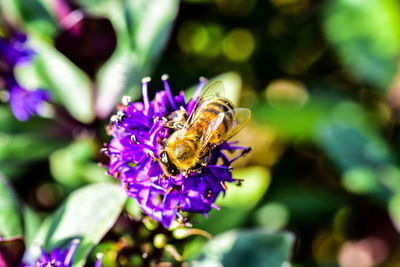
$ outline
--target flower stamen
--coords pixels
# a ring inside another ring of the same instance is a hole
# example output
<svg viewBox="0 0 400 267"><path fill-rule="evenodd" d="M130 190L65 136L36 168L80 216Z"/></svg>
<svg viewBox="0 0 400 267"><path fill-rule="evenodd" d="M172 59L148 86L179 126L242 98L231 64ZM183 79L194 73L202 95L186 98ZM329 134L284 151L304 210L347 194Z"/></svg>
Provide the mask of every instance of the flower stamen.
<svg viewBox="0 0 400 267"><path fill-rule="evenodd" d="M148 84L151 80L151 78L150 77L146 77L142 79L142 93L144 104L145 111L146 113L147 114L149 107L148 88Z"/></svg>
<svg viewBox="0 0 400 267"><path fill-rule="evenodd" d="M164 85L164 89L166 93L168 99L173 109L177 110L177 107L173 98L168 81L169 77L169 75L167 74L163 74L161 77L162 80Z"/></svg>

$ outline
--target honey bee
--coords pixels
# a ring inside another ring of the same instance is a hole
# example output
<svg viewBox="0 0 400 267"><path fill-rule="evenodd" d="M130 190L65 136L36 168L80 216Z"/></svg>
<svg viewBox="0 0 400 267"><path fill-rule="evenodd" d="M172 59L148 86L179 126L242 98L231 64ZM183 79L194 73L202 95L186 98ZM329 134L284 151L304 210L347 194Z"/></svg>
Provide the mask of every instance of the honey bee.
<svg viewBox="0 0 400 267"><path fill-rule="evenodd" d="M221 81L216 81L208 86L202 93L198 99L189 117L183 107L171 114L165 123L165 127L175 130L170 136L162 141L163 147L159 154L159 163L163 171L165 176L175 176L181 173L186 176L195 171L200 172L203 167L207 165L211 153L220 145L235 135L246 125L250 118L251 113L249 109L243 108L234 108L233 104L224 96L225 89Z"/></svg>

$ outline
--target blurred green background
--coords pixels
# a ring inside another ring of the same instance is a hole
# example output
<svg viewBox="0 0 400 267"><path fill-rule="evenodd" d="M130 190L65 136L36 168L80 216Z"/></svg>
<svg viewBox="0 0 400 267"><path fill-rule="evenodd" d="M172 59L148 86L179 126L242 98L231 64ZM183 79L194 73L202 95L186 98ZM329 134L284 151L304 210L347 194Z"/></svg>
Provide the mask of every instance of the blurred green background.
<svg viewBox="0 0 400 267"><path fill-rule="evenodd" d="M132 1L83 0L63 1L70 9L84 11L82 35L73 35L61 25L51 0L24 1L12 0L1 5L6 24L20 27L28 33L37 55L32 66L20 68L17 76L28 86L42 86L52 91L57 105L46 119L34 118L24 125L16 121L6 105L0 106L0 169L12 182L18 195L42 218L57 207L72 190L93 182L112 180L96 162L107 163L107 158L97 152L107 140L104 128L122 94L129 94L140 100L140 78L152 75L150 98L162 88L161 75L168 72L173 93L192 88L200 76L224 80L229 95L237 98L238 105L252 109L252 121L235 139L242 145L254 147L252 152L236 162L234 176L245 180L240 187L230 186L225 197L218 200L221 211L212 210L207 220L200 215L191 219L193 226L214 235L223 234L213 241L230 242L238 229L263 229L274 233L258 254L265 254L266 262L258 261L259 266L277 266L270 258L289 258L292 266L332 266L359 267L400 265L400 191L399 144L400 78L396 79L400 49L400 3L396 0L237 0ZM189 261L195 258L204 250L209 258L221 257L212 248L217 246L201 236L186 238L184 243L172 241ZM106 252L105 266L113 266L119 246L116 236L125 236L123 218L95 250ZM220 262L229 267L236 254L233 248ZM128 214L142 217L128 200ZM126 264L142 264L139 258L125 260ZM243 232L244 247L249 246L248 233ZM158 230L149 223L146 231ZM139 238L146 239L148 232Z"/></svg>

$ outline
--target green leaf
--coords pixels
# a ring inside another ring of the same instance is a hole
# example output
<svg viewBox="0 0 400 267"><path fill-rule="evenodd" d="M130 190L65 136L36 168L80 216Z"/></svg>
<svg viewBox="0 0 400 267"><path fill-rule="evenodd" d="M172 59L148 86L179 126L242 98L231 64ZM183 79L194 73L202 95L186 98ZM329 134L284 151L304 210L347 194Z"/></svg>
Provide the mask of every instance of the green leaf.
<svg viewBox="0 0 400 267"><path fill-rule="evenodd" d="M389 212L392 219L398 231L400 232L400 194L398 194L393 197L392 198L389 203Z"/></svg>
<svg viewBox="0 0 400 267"><path fill-rule="evenodd" d="M317 144L332 161L341 172L343 184L350 192L369 195L382 203L386 203L391 198L387 191L394 193L398 193L400 189L400 169L397 165L392 149L385 141L376 125L375 118L359 104L334 95L320 95L311 97L306 105L297 111L278 109L266 104L260 104L253 109L254 120L260 123L274 126L279 134L287 138L299 139L299 137Z"/></svg>
<svg viewBox="0 0 400 267"><path fill-rule="evenodd" d="M389 148L379 134L372 129L365 128L352 124L348 124L343 122L340 124L333 122L323 124L316 131L315 139L342 172L342 177L343 185L350 191L363 194L368 194L381 201L388 201L389 195L387 189L393 193L399 189L391 185L400 183L400 175L395 172L390 172L387 170L397 168L393 159Z"/></svg>
<svg viewBox="0 0 400 267"><path fill-rule="evenodd" d="M373 85L380 90L384 90L388 89L395 76L397 65L397 58L400 54L400 3L396 0L367 0L363 1L345 0L333 0L331 1L325 1L324 24L325 33L328 39L334 46L343 63L354 76Z"/></svg>
<svg viewBox="0 0 400 267"><path fill-rule="evenodd" d="M78 0L77 2L93 14L107 17L111 22L117 34L117 47L113 55L107 63L100 69L96 79L98 87L98 93L96 101L96 113L99 117L104 118L109 114L124 91L130 90L129 94L134 95L139 86L140 81L142 77L148 75L157 58L159 57L164 46L171 31L172 22L176 15L178 6L178 0L163 0L117 1L112 1L96 0L88 1Z"/></svg>
<svg viewBox="0 0 400 267"><path fill-rule="evenodd" d="M3 175L0 174L0 211L1 209L0 216L0 235L6 238L24 234L23 233L22 219L21 210L16 196L11 186Z"/></svg>
<svg viewBox="0 0 400 267"><path fill-rule="evenodd" d="M24 233L25 241L28 248L32 243L34 239L41 224L41 220L38 214L28 206L24 205L23 209L24 229Z"/></svg>
<svg viewBox="0 0 400 267"><path fill-rule="evenodd" d="M0 133L0 161L5 160L31 160L47 158L50 153L64 144L62 142L55 140L47 139L44 135L41 136L37 134L17 134L11 135L4 133Z"/></svg>
<svg viewBox="0 0 400 267"><path fill-rule="evenodd" d="M220 206L221 210L212 210L209 214L209 218L205 218L204 216L198 217L197 216L198 222L194 223L194 227L197 228L202 229L212 234L217 234L232 228L237 227L247 219L250 212L257 204L267 190L270 182L270 174L268 170L262 167L250 167L246 168L240 169L233 171L233 177L242 179L244 180L241 186L237 186L233 184L227 184L228 189L224 198L221 194L215 203Z"/></svg>
<svg viewBox="0 0 400 267"><path fill-rule="evenodd" d="M13 179L12 174L21 173L24 171L24 165L34 160L47 159L50 153L57 149L64 146L67 142L66 140L62 140L63 137L57 136L54 132L54 128L57 125L52 121L36 117L32 117L29 121L22 123L15 118L10 109L9 106L2 106L0 109L0 170L7 174L10 179Z"/></svg>
<svg viewBox="0 0 400 267"><path fill-rule="evenodd" d="M324 120L331 110L329 102L324 99L320 99L316 97L300 109L295 111L288 109L289 110L275 108L263 102L256 106L252 110L252 116L253 122L265 125L275 126L279 134L286 138L293 139L291 138L307 139L311 139L313 134L313 130L315 126L320 120Z"/></svg>
<svg viewBox="0 0 400 267"><path fill-rule="evenodd" d="M30 43L37 54L34 58L33 63L36 73L41 82L40 87L50 90L53 94L54 100L56 102L62 103L71 114L74 117L84 123L90 123L94 118L94 110L92 98L92 94L90 81L87 75L62 54L56 50L53 46L38 38L33 38Z"/></svg>
<svg viewBox="0 0 400 267"><path fill-rule="evenodd" d="M47 5L43 5L43 1L37 0L31 0L27 1L21 0L10 0L6 1L0 1L0 9L2 10L2 14L10 20L23 26L28 33L33 34L47 38L52 38L56 33L58 29L58 25Z"/></svg>
<svg viewBox="0 0 400 267"><path fill-rule="evenodd" d="M93 140L89 139L80 139L66 147L55 151L49 156L50 166L50 170L54 178L59 182L70 187L75 187L90 182L108 181L109 177L106 173L106 170L93 162L93 155L99 153L97 146Z"/></svg>
<svg viewBox="0 0 400 267"><path fill-rule="evenodd" d="M50 220L50 228L48 220L43 226L46 232L43 236L43 231L39 231L44 238L40 243L40 236L36 239L43 247L46 251L50 251L58 247L69 246L72 239L79 238L80 242L73 259L73 266L83 266L90 252L112 226L118 217L126 201L126 193L117 185L109 183L97 183L82 188L71 193L64 203L59 207L54 215Z"/></svg>
<svg viewBox="0 0 400 267"><path fill-rule="evenodd" d="M228 266L232 267L241 266L255 267L274 266L283 266L284 263L288 263L294 241L293 234L286 232L273 232L263 229L254 229L252 230L234 230L227 232L215 237L215 239L208 242L204 249L204 253L200 260L191 263L190 266L195 266L199 267L206 266Z"/></svg>

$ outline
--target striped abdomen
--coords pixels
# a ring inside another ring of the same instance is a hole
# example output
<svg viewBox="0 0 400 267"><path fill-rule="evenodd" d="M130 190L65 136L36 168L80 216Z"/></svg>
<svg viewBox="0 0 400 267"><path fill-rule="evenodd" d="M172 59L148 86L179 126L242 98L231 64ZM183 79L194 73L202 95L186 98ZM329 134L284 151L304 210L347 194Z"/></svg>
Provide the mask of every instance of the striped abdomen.
<svg viewBox="0 0 400 267"><path fill-rule="evenodd" d="M210 138L206 143L212 144L216 144L223 140L224 136L229 130L232 124L233 120L233 106L229 100L222 98L214 98L214 99L206 101L200 105L197 109L193 119L189 126L192 129L189 129L190 134L197 135L200 140L203 138Z"/></svg>

